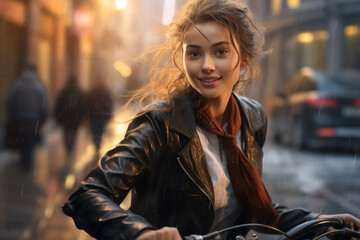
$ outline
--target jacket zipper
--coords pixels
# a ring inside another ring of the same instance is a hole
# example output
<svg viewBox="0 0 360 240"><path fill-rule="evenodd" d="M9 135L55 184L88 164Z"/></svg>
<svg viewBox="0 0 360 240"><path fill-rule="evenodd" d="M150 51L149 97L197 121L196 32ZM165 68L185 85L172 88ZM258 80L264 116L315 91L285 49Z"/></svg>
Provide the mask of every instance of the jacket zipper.
<svg viewBox="0 0 360 240"><path fill-rule="evenodd" d="M214 205L213 201L209 195L195 180L192 176L185 168L181 162L180 159L179 155L177 158L177 160L178 162L181 167L186 174L192 181L204 194L210 201L210 203L213 207ZM210 209L210 204L209 207Z"/></svg>

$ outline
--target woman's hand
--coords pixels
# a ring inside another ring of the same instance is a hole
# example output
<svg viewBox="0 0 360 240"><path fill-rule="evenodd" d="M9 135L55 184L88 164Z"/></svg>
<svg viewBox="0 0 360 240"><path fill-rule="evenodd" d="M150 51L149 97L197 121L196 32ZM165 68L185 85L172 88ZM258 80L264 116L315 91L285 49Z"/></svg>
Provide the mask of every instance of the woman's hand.
<svg viewBox="0 0 360 240"><path fill-rule="evenodd" d="M359 219L354 216L350 214L338 214L330 215L322 214L318 216L318 219L331 218L347 218L351 219L355 226L355 229L359 230L360 228L360 219Z"/></svg>
<svg viewBox="0 0 360 240"><path fill-rule="evenodd" d="M140 234L136 239L137 240L182 240L182 239L177 229L178 228L170 227L165 227L158 230L146 230L141 233Z"/></svg>

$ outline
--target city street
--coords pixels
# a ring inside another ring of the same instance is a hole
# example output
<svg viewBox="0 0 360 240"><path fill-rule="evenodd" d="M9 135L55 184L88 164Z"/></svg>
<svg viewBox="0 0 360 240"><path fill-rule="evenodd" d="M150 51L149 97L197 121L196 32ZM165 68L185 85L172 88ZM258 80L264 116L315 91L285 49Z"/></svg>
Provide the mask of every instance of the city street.
<svg viewBox="0 0 360 240"><path fill-rule="evenodd" d="M96 164L95 147L92 141L87 125L80 128L77 136L75 149L73 153L67 157L64 146L62 131L54 122L50 121L44 129L44 138L42 143L38 148L36 154L36 162L33 170L29 172L25 172L22 170L19 158L19 153L12 151L5 150L0 152L0 213L0 240L80 240L93 239L83 232L78 230L71 219L62 213L61 207L69 195L77 186L86 173ZM126 124L120 124L120 122L125 120L129 116L129 112L122 112L114 117L108 126L104 134L104 139L100 150L100 154L104 154L109 149L116 144L126 131Z"/></svg>
<svg viewBox="0 0 360 240"><path fill-rule="evenodd" d="M0 219L0 239L79 239L79 232L75 231L69 231L73 226L69 218L63 218L60 207L65 199L68 192L75 183L74 179L70 179L78 173L79 178L83 174L73 167L77 166L69 163L72 168L65 172L66 160L66 155L64 147L62 143L62 131L58 128L54 128L49 130L43 144L38 147L36 154L36 162L33 170L29 172L24 172L19 161L19 154L16 152L5 151L0 154L1 162L0 188L1 194L0 209L2 214ZM85 140L90 139L85 128L81 128L79 132L76 150L74 156L73 161L82 162L83 166L93 163L94 149L92 144ZM80 154L85 150L86 154Z"/></svg>
<svg viewBox="0 0 360 240"><path fill-rule="evenodd" d="M0 209L1 213L0 222L0 239L5 240L26 239L39 240L81 240L93 239L76 228L71 218L67 217L62 213L61 208L69 193L73 191L87 172L96 163L95 150L86 125L81 128L78 135L75 152L67 159L62 140L62 130L53 123L49 123L45 130L46 135L42 144L38 149L36 155L36 163L33 171L24 174L20 166L18 153L9 151L0 152ZM263 178L273 200L289 207L303 207L317 212L330 213L348 212L360 217L360 166L359 157L355 154L327 153L300 151L293 150L268 142L264 149L264 167ZM100 154L102 154L119 140L123 136L126 124L118 124L129 114L123 113L117 115L108 127ZM70 167L65 167L68 162Z"/></svg>
<svg viewBox="0 0 360 240"><path fill-rule="evenodd" d="M347 154L338 152L323 152L301 151L291 149L268 142L265 146L264 153L263 179L267 187L274 202L278 202L289 207L303 207L318 212L330 214L337 213L350 213L360 217L360 157L358 153Z"/></svg>

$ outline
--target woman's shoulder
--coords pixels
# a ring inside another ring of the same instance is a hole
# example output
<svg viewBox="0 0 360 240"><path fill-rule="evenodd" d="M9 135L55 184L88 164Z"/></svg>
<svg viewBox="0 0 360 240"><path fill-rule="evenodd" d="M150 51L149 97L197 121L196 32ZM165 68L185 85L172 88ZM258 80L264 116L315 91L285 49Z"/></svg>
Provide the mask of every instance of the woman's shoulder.
<svg viewBox="0 0 360 240"><path fill-rule="evenodd" d="M261 103L260 104L257 100L249 98L250 97L243 96L236 94L234 94L238 101L244 109L244 110L251 111L255 110L260 111L263 113L265 113L264 108Z"/></svg>
<svg viewBox="0 0 360 240"><path fill-rule="evenodd" d="M235 94L235 96L237 99L242 113L245 114L245 118L248 122L251 127L255 132L263 128L266 124L267 120L267 116L263 106L257 101L253 99Z"/></svg>
<svg viewBox="0 0 360 240"><path fill-rule="evenodd" d="M153 114L166 113L172 113L180 111L182 111L182 109L188 109L192 108L192 104L189 98L185 96L175 95L176 96L171 96L167 99L165 99L153 102L147 106L141 111L144 111L149 112Z"/></svg>
<svg viewBox="0 0 360 240"><path fill-rule="evenodd" d="M169 120L173 110L172 104L172 100L162 99L163 100L158 100L150 103L142 108L136 115L135 119L142 118L140 117L145 117L154 120L159 120L163 121L165 120Z"/></svg>
<svg viewBox="0 0 360 240"><path fill-rule="evenodd" d="M191 101L188 97L184 96L180 96L172 96L167 100L163 100L155 102L149 105L146 109L139 113L139 116L144 116L154 123L163 124L167 125L171 130L181 133L187 136L191 135L195 128L195 117L193 107Z"/></svg>

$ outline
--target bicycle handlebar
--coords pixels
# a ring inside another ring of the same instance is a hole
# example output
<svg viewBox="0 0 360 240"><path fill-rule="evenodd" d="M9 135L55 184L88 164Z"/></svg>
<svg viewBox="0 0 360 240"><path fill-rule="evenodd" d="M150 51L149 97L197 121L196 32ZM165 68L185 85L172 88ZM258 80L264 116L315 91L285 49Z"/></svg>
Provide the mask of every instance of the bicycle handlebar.
<svg viewBox="0 0 360 240"><path fill-rule="evenodd" d="M286 233L276 228L267 225L259 224L244 224L238 225L210 233L205 235L201 235L193 234L189 236L184 237L185 240L201 240L212 239L221 233L230 231L236 229L252 227L262 227L273 230L281 234L281 236L275 239L281 240L292 239L296 239L308 233L316 232L317 229L327 227L325 228L332 227L337 230L329 231L325 231L325 233L313 239L318 239L329 234L335 233L339 234L340 233L346 236L360 238L360 232L352 230L354 228L354 224L351 219L347 218L329 218L327 219L317 219L306 222L294 227L287 232Z"/></svg>
<svg viewBox="0 0 360 240"><path fill-rule="evenodd" d="M236 229L250 227L264 227L264 228L273 230L283 235L287 236L287 233L284 232L274 227L267 225L263 224L251 223L249 224L244 224L238 225L220 230L219 231L215 231L205 235L200 235L194 234L190 235L192 236L184 237L185 240L202 240L211 239L224 232L227 232Z"/></svg>
<svg viewBox="0 0 360 240"><path fill-rule="evenodd" d="M354 227L354 223L348 218L330 218L328 219L317 219L306 222L299 225L293 228L287 232L287 233L290 238L291 239L295 239L308 232L315 231L313 230L318 229L322 227L344 228L346 228L350 229ZM289 239L285 236L283 236L278 239L280 240L284 240Z"/></svg>

